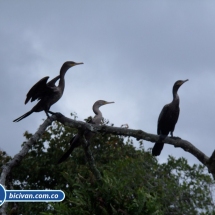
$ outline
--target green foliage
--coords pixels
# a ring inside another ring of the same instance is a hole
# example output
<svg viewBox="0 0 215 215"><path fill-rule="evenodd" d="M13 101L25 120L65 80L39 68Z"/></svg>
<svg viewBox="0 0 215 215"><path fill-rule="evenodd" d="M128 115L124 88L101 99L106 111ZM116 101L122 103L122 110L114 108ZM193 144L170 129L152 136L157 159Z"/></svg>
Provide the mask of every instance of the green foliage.
<svg viewBox="0 0 215 215"><path fill-rule="evenodd" d="M7 155L7 154L5 151L1 151L0 149L0 166L2 166L10 160L11 160L11 157Z"/></svg>
<svg viewBox="0 0 215 215"><path fill-rule="evenodd" d="M134 148L132 139L118 136L103 134L96 134L91 141L91 150L95 159L96 165L102 176L102 182L97 182L89 167L82 147L75 149L67 161L59 165L56 164L61 155L69 148L69 140L78 131L64 126L56 122L49 127L40 140L36 143L20 165L13 169L12 178L14 189L60 189L64 191L66 195L65 201L58 203L19 203L17 214L29 215L33 214L50 215L72 215L80 215L87 214L91 215L120 214L124 215L139 214L150 215L215 214L213 200L211 194L211 189L213 182L210 176L204 172L204 167L200 165L196 165L190 166L184 158L176 159L170 156L166 164L159 164L155 158L151 156L151 152L146 152L143 147L139 151ZM25 134L26 139L30 139L31 135L27 131ZM11 202L8 210L14 206Z"/></svg>

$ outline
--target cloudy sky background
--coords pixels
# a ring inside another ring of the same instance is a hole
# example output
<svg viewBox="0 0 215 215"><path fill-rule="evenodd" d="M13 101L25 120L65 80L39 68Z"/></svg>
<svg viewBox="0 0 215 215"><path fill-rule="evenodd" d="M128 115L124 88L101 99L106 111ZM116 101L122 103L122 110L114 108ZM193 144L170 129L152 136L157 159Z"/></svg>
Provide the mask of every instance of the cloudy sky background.
<svg viewBox="0 0 215 215"><path fill-rule="evenodd" d="M1 100L0 113L1 139L0 148L4 150L10 155L16 154L21 148L21 144L24 140L23 133L27 130L34 133L46 116L44 112L34 113L18 123L12 123L13 120L31 109L36 103L24 105L25 96L32 85L45 76L52 78L58 75L61 65L68 60L85 63L83 65L72 68L66 73L66 87L63 96L59 102L52 106L51 110L70 116L70 112L77 112L80 121L92 114L92 104L99 99L110 101L115 101L115 104L105 106L101 108L104 116L117 126L128 122L130 128L143 130L150 133L156 133L158 116L163 106L172 101L172 87L175 81L189 79L179 90L181 114L173 134L189 141L210 157L215 147L214 134L215 108L215 1L130 1L121 0L115 1L53 1L47 0L42 2L30 1L0 1L0 70L1 74L0 83ZM188 158L190 164L199 163L197 159L188 153L166 144L159 159L160 162L165 162L169 155ZM152 143L144 141L144 145L146 149L153 146Z"/></svg>

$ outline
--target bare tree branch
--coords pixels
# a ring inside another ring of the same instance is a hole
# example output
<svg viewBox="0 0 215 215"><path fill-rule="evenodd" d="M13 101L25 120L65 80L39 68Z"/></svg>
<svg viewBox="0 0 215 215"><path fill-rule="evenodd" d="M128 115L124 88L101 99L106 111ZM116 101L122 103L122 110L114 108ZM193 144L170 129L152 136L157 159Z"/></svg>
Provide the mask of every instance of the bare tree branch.
<svg viewBox="0 0 215 215"><path fill-rule="evenodd" d="M49 117L51 118L47 118L39 128L35 134L26 142L20 152L14 156L12 160L9 161L9 162L2 166L2 170L0 178L0 184L2 184L5 188L6 186L6 181L7 177L10 173L13 167L14 167L19 164L26 155L31 147L43 134L48 126L52 124L52 122L57 118L54 116ZM0 214L5 215L6 215L7 203L6 201L2 206L0 210Z"/></svg>
<svg viewBox="0 0 215 215"><path fill-rule="evenodd" d="M138 140L144 140L149 141L154 143L158 141L159 137L158 135L151 134L143 131L141 130L137 130L125 128L116 127L103 125L100 126L86 123L79 121L73 120L62 115L63 114L57 113L59 114L56 114L57 121L58 121L65 125L70 127L74 127L82 130L87 129L93 132L102 132L111 134L116 135L130 136L135 138ZM194 156L204 165L208 168L209 173L213 174L212 175L215 180L215 150L213 153L211 157L210 158L188 141L178 138L176 138L166 137L164 141L163 142L174 146L182 148L184 151L188 152Z"/></svg>
<svg viewBox="0 0 215 215"><path fill-rule="evenodd" d="M35 134L25 143L21 151L13 157L14 158L1 168L3 169L0 178L0 184L5 185L6 178L10 173L12 168L19 164L28 152L31 147L43 134L48 126L55 120L59 121L66 126L73 127L83 131L87 129L93 132L109 133L110 134L117 135L130 136L135 138L138 140L144 140L149 141L154 143L159 140L159 136L145 132L141 130L137 130L125 128L116 127L103 125L100 126L87 123L81 121L73 120L64 116L58 113L48 118L47 118L39 128ZM164 143L170 144L176 147L180 147L194 156L204 165L208 168L208 171L212 174L215 180L215 150L210 158L188 141L182 139L176 138L177 139L168 137L164 139ZM91 169L93 173L95 173L94 169L91 164L93 164L90 154L90 150L86 148L85 151L86 155L89 159L88 160ZM95 174L96 178L100 178L99 174ZM85 142L83 138L81 139Z"/></svg>
<svg viewBox="0 0 215 215"><path fill-rule="evenodd" d="M50 118L47 118L39 128L35 134L26 142L20 152L14 156L12 160L11 160L2 167L2 172L0 178L0 185L1 183L4 187L5 186L6 178L9 174L10 173L12 168L19 164L28 152L32 145L42 136L46 129L56 118L55 116L51 116Z"/></svg>
<svg viewBox="0 0 215 215"><path fill-rule="evenodd" d="M43 134L48 126L51 125L54 120L61 122L64 126L74 127L78 129L81 134L86 130L90 130L92 132L98 132L111 134L116 135L120 135L132 137L136 138L138 140L144 140L152 142L157 142L160 136L148 133L141 130L137 130L103 125L100 126L87 123L80 121L73 120L64 116L60 113L56 113L56 114L46 119L36 132L24 145L21 151L13 157L13 159L7 163L2 167L2 172L0 178L0 183L5 187L7 177L10 173L13 167L19 164L26 155L32 146ZM179 138L175 138L165 137L164 143L170 144L176 147L180 147L194 156L204 165L208 168L209 174L210 172L215 180L215 150L212 154L210 158L188 141ZM102 177L99 171L95 165L94 159L85 139L83 135L80 135L81 139L90 168L92 172L95 176L98 181L101 181ZM2 215L6 215L7 204L5 204L1 207L0 212Z"/></svg>

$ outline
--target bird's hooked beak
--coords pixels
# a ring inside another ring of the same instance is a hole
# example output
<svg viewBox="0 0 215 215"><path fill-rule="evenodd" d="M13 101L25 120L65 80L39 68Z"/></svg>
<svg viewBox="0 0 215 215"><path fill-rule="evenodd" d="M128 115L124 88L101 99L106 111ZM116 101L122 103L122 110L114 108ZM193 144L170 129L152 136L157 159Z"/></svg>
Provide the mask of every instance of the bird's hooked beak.
<svg viewBox="0 0 215 215"><path fill-rule="evenodd" d="M183 81L182 80L181 85L189 80L190 79L187 79Z"/></svg>
<svg viewBox="0 0 215 215"><path fill-rule="evenodd" d="M79 64L85 64L82 62L77 62L79 63L73 62L75 63L71 66L81 65Z"/></svg>
<svg viewBox="0 0 215 215"><path fill-rule="evenodd" d="M107 102L106 100L104 104L106 105L107 104L116 103L114 102Z"/></svg>

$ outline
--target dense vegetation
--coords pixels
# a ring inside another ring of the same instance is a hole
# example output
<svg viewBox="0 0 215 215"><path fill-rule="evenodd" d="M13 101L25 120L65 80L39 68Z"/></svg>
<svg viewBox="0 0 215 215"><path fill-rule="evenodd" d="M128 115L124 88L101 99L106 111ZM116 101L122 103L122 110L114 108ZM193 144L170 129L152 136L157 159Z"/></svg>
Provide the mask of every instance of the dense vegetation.
<svg viewBox="0 0 215 215"><path fill-rule="evenodd" d="M132 139L112 135L102 134L95 135L91 142L90 148L96 163L96 165L102 176L102 180L98 182L90 170L82 147L75 149L67 161L59 165L56 164L63 153L69 146L69 140L78 130L65 127L56 121L47 130L42 137L33 147L20 165L13 169L7 181L7 186L16 189L60 189L64 191L66 195L65 201L58 203L9 203L8 210L8 214L37 215L62 215L83 215L87 214L91 215L116 214L128 215L135 214L153 215L209 214L215 214L214 204L211 190L214 184L210 176L206 174L202 165L196 165L190 166L185 158L176 159L170 156L167 163L161 164L157 162L156 158L152 157L150 152L144 150L143 144L141 141L139 151L134 147ZM0 154L2 163L6 162L8 158L4 153ZM30 138L32 134L25 132L26 139Z"/></svg>

